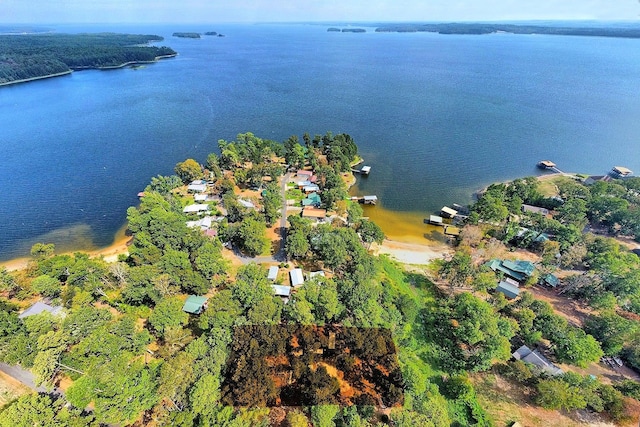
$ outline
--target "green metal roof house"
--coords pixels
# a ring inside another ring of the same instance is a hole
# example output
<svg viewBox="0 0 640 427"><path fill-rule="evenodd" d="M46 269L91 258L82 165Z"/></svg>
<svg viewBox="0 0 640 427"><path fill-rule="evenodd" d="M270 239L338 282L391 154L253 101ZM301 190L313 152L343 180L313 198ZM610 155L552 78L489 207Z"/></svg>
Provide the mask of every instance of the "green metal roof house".
<svg viewBox="0 0 640 427"><path fill-rule="evenodd" d="M532 275L535 269L535 265L528 261L520 261L500 260L494 259L485 264L494 271L499 271L519 281L524 281Z"/></svg>
<svg viewBox="0 0 640 427"><path fill-rule="evenodd" d="M321 199L319 195L319 194L314 192L314 193L309 194L306 198L302 200L302 205L305 206L312 206L319 207L321 204Z"/></svg>
<svg viewBox="0 0 640 427"><path fill-rule="evenodd" d="M496 288L495 291L503 293L508 299L513 299L517 297L519 295L520 291L518 287L504 281L501 281Z"/></svg>
<svg viewBox="0 0 640 427"><path fill-rule="evenodd" d="M184 304L182 310L188 313L193 314L201 314L207 307L207 298L202 296L189 295Z"/></svg>

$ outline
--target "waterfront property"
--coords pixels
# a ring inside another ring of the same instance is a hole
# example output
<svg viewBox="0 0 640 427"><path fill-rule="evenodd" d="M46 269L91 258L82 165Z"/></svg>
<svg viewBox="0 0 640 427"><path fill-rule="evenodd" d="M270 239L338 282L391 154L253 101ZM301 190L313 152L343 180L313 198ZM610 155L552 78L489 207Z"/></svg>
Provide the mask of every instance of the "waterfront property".
<svg viewBox="0 0 640 427"><path fill-rule="evenodd" d="M207 190L207 186L206 181L200 180L196 180L198 181L193 181L187 186L187 190L190 192L201 193L206 191Z"/></svg>
<svg viewBox="0 0 640 427"><path fill-rule="evenodd" d="M614 166L610 172L609 173L612 177L620 179L629 177L634 173L629 169L625 167L619 166Z"/></svg>
<svg viewBox="0 0 640 427"><path fill-rule="evenodd" d="M514 279L521 282L531 277L535 269L535 265L531 262L518 260L514 261L493 259L485 264L495 272L501 272Z"/></svg>
<svg viewBox="0 0 640 427"><path fill-rule="evenodd" d="M378 199L376 195L368 195L363 197L363 203L365 204L369 204L374 205L377 203Z"/></svg>
<svg viewBox="0 0 640 427"><path fill-rule="evenodd" d="M445 218L454 218L458 213L457 211L453 209L446 206L444 206L441 210L441 216Z"/></svg>
<svg viewBox="0 0 640 427"><path fill-rule="evenodd" d="M562 375L564 372L547 359L536 350L532 350L524 344L511 355L517 360L521 360L524 362L534 365L537 369L553 376Z"/></svg>
<svg viewBox="0 0 640 427"><path fill-rule="evenodd" d="M537 166L542 169L551 169L556 168L556 164L548 160L543 160L538 162Z"/></svg>
<svg viewBox="0 0 640 427"><path fill-rule="evenodd" d="M193 314L201 314L207 307L207 298L203 296L189 295L186 300L183 306L182 310L188 313Z"/></svg>

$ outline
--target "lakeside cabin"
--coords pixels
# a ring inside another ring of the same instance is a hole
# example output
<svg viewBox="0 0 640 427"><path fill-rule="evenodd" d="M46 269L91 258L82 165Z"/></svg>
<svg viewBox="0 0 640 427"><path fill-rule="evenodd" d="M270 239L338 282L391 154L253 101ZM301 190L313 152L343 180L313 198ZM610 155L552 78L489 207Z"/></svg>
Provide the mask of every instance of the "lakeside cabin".
<svg viewBox="0 0 640 427"><path fill-rule="evenodd" d="M202 193L206 191L207 189L207 185L206 181L200 180L196 180L198 181L193 181L187 186L187 190L190 192Z"/></svg>

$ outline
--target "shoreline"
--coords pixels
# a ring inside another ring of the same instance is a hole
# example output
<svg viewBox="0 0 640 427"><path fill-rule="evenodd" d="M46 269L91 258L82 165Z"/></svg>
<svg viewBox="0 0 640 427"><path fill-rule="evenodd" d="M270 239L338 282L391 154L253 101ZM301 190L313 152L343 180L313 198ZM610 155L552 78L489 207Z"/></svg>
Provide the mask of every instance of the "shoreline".
<svg viewBox="0 0 640 427"><path fill-rule="evenodd" d="M159 60L177 57L178 53L175 54L158 56L153 61L130 61L119 65L99 67L75 67L63 72L40 76L0 83L0 87L8 86L18 84L27 83L35 81L64 76L72 74L74 71L95 70L100 70L105 71L119 69L131 66L157 63Z"/></svg>
<svg viewBox="0 0 640 427"><path fill-rule="evenodd" d="M8 82L0 83L0 87L12 85L17 84L26 83L34 81L52 78L59 77L71 74L74 70L70 69L70 70L58 73L24 79L16 80Z"/></svg>

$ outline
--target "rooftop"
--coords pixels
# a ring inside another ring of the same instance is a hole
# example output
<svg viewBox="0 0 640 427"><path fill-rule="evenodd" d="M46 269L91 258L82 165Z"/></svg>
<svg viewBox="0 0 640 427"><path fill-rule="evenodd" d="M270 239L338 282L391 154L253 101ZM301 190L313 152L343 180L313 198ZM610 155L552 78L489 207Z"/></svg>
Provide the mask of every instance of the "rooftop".
<svg viewBox="0 0 640 427"><path fill-rule="evenodd" d="M303 284L304 283L304 279L302 270L298 268L294 269L289 272L292 286L299 286Z"/></svg>
<svg viewBox="0 0 640 427"><path fill-rule="evenodd" d="M279 269L277 266L270 266L268 272L268 280L275 281L277 278L278 273Z"/></svg>
<svg viewBox="0 0 640 427"><path fill-rule="evenodd" d="M209 209L209 205L207 204L193 204L185 207L183 210L184 213L195 213L205 211Z"/></svg>
<svg viewBox="0 0 640 427"><path fill-rule="evenodd" d="M207 298L202 296L189 295L186 300L183 306L182 310L188 313L195 314L199 314L206 308Z"/></svg>
<svg viewBox="0 0 640 427"><path fill-rule="evenodd" d="M275 295L280 296L289 297L291 293L291 287L289 286L276 285L272 285L272 289L274 290Z"/></svg>
<svg viewBox="0 0 640 427"><path fill-rule="evenodd" d="M308 218L320 218L322 219L326 217L326 211L325 209L321 209L313 208L308 206L304 208L302 212L302 216Z"/></svg>
<svg viewBox="0 0 640 427"><path fill-rule="evenodd" d="M495 291L503 293L507 298L512 299L516 298L519 295L520 291L518 287L513 285L513 284L503 281L501 281L496 288Z"/></svg>
<svg viewBox="0 0 640 427"><path fill-rule="evenodd" d="M58 306L51 306L43 302L39 301L34 304L19 315L18 318L22 319L31 316L40 314L44 312L48 312L52 314L52 315L56 315L62 313L64 307Z"/></svg>

